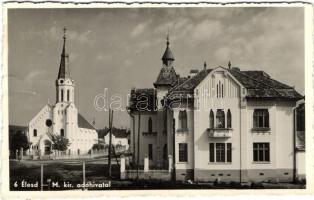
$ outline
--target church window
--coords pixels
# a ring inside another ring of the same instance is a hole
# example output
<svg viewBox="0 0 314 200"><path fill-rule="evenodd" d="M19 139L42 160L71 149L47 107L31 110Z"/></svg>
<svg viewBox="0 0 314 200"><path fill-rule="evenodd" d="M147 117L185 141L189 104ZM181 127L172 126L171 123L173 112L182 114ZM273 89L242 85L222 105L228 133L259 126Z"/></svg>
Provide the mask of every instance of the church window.
<svg viewBox="0 0 314 200"><path fill-rule="evenodd" d="M227 114L227 128L232 128L232 118L230 109L228 109Z"/></svg>
<svg viewBox="0 0 314 200"><path fill-rule="evenodd" d="M64 129L61 129L60 132L61 137L64 137Z"/></svg>
<svg viewBox="0 0 314 200"><path fill-rule="evenodd" d="M61 102L63 101L63 97L64 93L63 95L63 89L61 89Z"/></svg>
<svg viewBox="0 0 314 200"><path fill-rule="evenodd" d="M46 125L47 127L51 127L52 123L51 119L47 119L46 121Z"/></svg>
<svg viewBox="0 0 314 200"><path fill-rule="evenodd" d="M67 93L67 101L70 101L70 90L68 88Z"/></svg>
<svg viewBox="0 0 314 200"><path fill-rule="evenodd" d="M210 110L209 121L209 126L210 124L209 128L214 128L214 114L213 110Z"/></svg>
<svg viewBox="0 0 314 200"><path fill-rule="evenodd" d="M180 111L179 114L179 121L180 129L183 130L187 130L187 113L185 109L184 111Z"/></svg>
<svg viewBox="0 0 314 200"><path fill-rule="evenodd" d="M33 132L33 136L36 137L37 137L37 129L34 129Z"/></svg>
<svg viewBox="0 0 314 200"><path fill-rule="evenodd" d="M223 110L222 109L218 109L217 111L216 118L216 127L219 128L225 128L225 114Z"/></svg>
<svg viewBox="0 0 314 200"><path fill-rule="evenodd" d="M148 121L148 133L152 133L152 121L151 116Z"/></svg>

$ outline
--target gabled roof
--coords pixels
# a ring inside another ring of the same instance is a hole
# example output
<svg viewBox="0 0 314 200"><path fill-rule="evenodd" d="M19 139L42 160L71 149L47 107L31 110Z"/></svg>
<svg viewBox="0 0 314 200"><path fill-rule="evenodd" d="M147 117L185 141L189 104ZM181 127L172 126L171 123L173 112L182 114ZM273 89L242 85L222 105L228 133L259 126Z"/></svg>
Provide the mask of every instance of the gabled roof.
<svg viewBox="0 0 314 200"><path fill-rule="evenodd" d="M79 112L78 114L78 127L80 128L91 129L95 130L95 127L88 122Z"/></svg>
<svg viewBox="0 0 314 200"><path fill-rule="evenodd" d="M229 69L223 68L226 70L236 79L248 90L246 98L274 98L297 99L301 99L303 96L296 92L294 88L273 79L266 73L262 71L241 71L237 68L233 68ZM197 74L181 84L179 84L172 88L169 93L168 98L173 99L171 98L183 97L187 95L193 95L195 87L213 70L211 69L204 69Z"/></svg>

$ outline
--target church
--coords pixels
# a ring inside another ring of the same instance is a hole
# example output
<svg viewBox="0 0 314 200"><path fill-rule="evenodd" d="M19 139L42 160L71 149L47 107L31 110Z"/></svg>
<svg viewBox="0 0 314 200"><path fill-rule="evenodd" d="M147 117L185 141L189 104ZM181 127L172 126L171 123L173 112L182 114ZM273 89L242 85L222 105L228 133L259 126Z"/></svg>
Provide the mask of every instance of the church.
<svg viewBox="0 0 314 200"><path fill-rule="evenodd" d="M94 144L96 144L98 140L98 135L94 126L89 123L78 111L74 103L75 82L71 77L69 65L69 56L66 52L66 37L65 33L66 29L64 29L63 43L63 47L61 55L61 59L57 78L55 82L56 92L56 102L53 104L48 102L28 124L28 136L31 146L29 150L29 154L35 156L50 156L54 154L52 147L52 135L58 135L67 138L69 141L70 145L67 150L61 153L70 157L78 157L88 153Z"/></svg>
<svg viewBox="0 0 314 200"><path fill-rule="evenodd" d="M295 176L295 134L294 111L298 101L304 98L293 87L275 80L266 72L257 70L251 71L246 71L234 66L229 62L228 66L222 67L209 68L206 63L198 69L192 69L189 76L182 77L176 73L175 59L170 47L169 38L167 38L166 48L162 58L162 66L152 88L132 88L130 93L129 108L131 134L130 138L133 163L140 166L144 166L143 159L148 156L150 169L167 169L168 164L172 165L172 173L176 180L211 181L239 182L254 181L280 181L285 182L292 181ZM172 156L173 163L168 163L168 156Z"/></svg>

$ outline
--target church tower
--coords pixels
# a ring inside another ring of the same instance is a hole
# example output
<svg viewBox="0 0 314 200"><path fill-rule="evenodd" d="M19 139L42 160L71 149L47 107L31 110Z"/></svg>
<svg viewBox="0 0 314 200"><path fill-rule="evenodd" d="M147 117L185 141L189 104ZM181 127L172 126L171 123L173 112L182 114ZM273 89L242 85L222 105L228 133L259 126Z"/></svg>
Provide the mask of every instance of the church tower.
<svg viewBox="0 0 314 200"><path fill-rule="evenodd" d="M74 87L75 85L73 80L71 79L69 65L69 56L66 52L66 28L64 28L63 44L63 48L62 50L60 64L58 76L56 82L56 103L59 103L63 102L68 103L74 102Z"/></svg>
<svg viewBox="0 0 314 200"><path fill-rule="evenodd" d="M66 51L66 28L64 28L63 42L63 46L62 50L58 76L55 83L56 85L56 102L53 109L53 133L59 135L69 138L72 137L71 134L74 134L76 129L78 116L78 112L74 104L74 86L75 88L74 80L71 79L69 64L69 56Z"/></svg>

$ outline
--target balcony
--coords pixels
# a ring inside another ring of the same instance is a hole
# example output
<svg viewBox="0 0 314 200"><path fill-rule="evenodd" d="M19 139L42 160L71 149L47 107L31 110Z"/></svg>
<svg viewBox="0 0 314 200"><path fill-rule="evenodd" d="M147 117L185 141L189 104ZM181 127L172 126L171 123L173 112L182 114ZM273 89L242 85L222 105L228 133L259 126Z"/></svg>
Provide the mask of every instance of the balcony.
<svg viewBox="0 0 314 200"><path fill-rule="evenodd" d="M233 130L234 129L228 128L208 128L207 131L208 136L211 138L228 138L232 136Z"/></svg>

